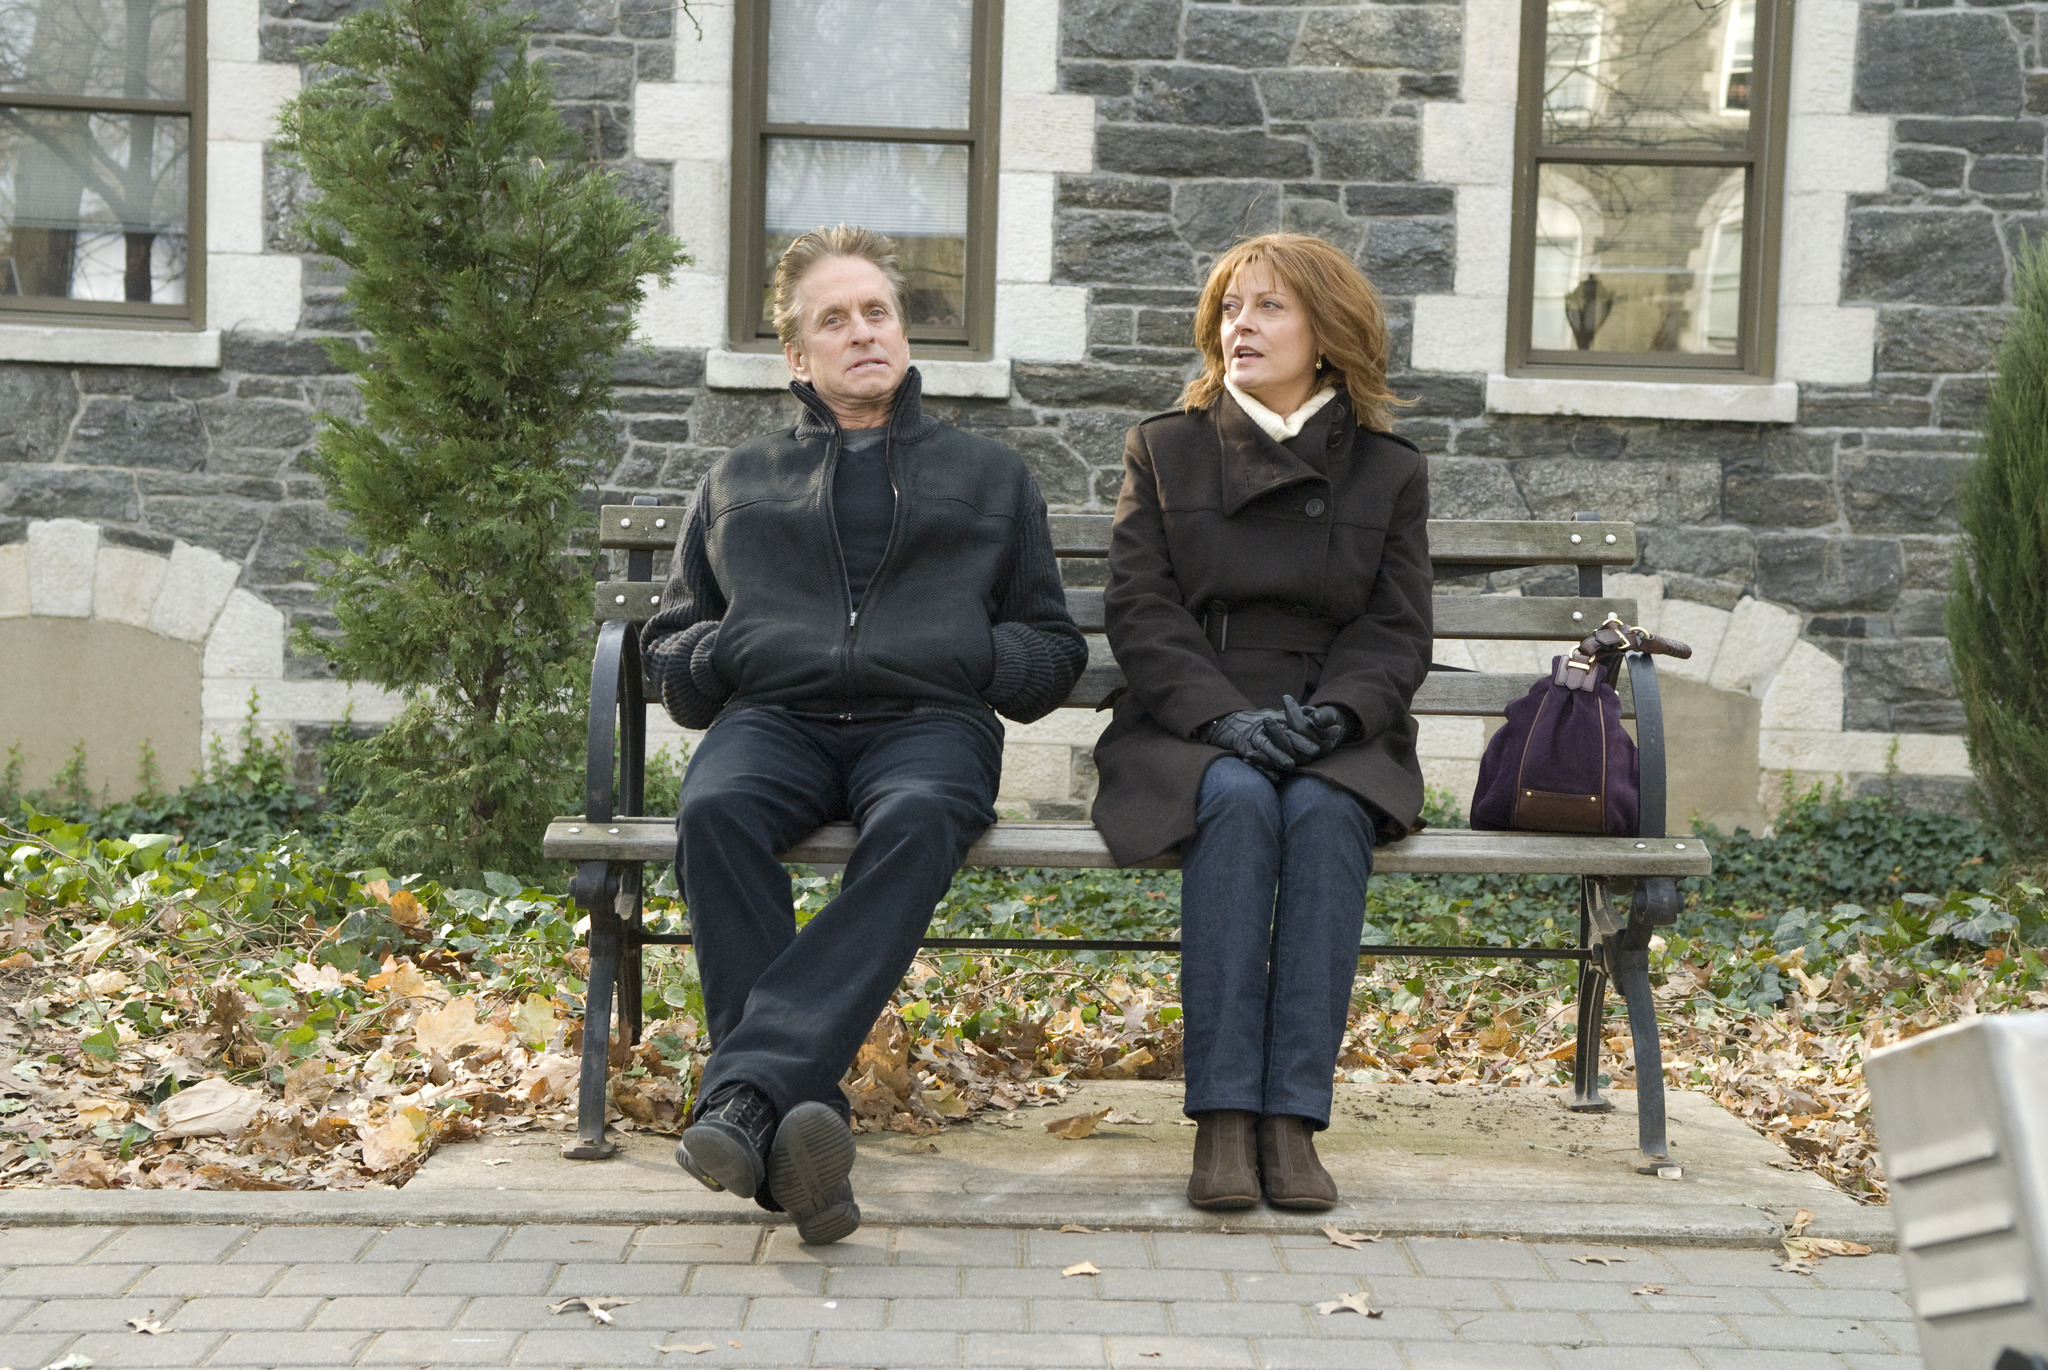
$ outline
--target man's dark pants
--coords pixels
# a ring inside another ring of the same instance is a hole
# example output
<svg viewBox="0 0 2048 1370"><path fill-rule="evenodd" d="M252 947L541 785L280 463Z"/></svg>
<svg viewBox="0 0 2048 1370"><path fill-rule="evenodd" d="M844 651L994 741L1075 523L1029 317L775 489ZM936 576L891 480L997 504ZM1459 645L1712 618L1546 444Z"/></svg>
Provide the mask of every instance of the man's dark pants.
<svg viewBox="0 0 2048 1370"><path fill-rule="evenodd" d="M961 715L933 710L854 722L765 706L734 709L719 717L693 753L680 794L677 872L689 913L713 1047L698 1097L706 1099L728 1082L743 1081L763 1090L781 1115L808 1099L848 1112L839 1081L894 992L967 849L995 819L992 805L1000 775L1000 741L994 730ZM797 931L790 878L778 855L825 822L851 819L859 831L838 896Z"/></svg>

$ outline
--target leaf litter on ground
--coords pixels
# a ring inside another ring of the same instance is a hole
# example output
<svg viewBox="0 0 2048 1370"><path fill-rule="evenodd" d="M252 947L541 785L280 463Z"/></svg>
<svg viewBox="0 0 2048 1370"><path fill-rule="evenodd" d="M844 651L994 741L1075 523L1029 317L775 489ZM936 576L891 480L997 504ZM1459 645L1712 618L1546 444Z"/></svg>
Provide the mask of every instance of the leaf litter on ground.
<svg viewBox="0 0 2048 1370"><path fill-rule="evenodd" d="M1382 1312L1370 1307L1368 1292L1361 1290L1334 1300L1316 1303L1315 1307L1319 1315L1328 1316L1347 1311L1364 1315L1369 1318L1381 1318Z"/></svg>

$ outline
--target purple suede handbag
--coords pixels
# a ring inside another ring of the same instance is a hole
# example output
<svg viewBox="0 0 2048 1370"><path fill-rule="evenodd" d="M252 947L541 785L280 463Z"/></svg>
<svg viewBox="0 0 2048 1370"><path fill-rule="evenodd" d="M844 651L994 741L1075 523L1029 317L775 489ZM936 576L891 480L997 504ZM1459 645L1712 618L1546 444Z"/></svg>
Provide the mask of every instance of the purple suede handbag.
<svg viewBox="0 0 2048 1370"><path fill-rule="evenodd" d="M1575 671L1569 657L1554 657L1552 673L1506 707L1506 724L1493 735L1482 758L1469 818L1473 829L1636 835L1639 815L1638 747L1622 726L1620 697L1607 678L1608 664L1597 660ZM1567 672L1585 677L1585 685L1561 683Z"/></svg>
<svg viewBox="0 0 2048 1370"><path fill-rule="evenodd" d="M1629 650L1689 659L1690 646L1633 628L1612 617L1568 655L1553 658L1551 674L1505 708L1506 724L1493 735L1483 755L1469 816L1472 828L1626 836L1638 834L1640 789L1637 745L1622 726L1621 701L1612 680Z"/></svg>

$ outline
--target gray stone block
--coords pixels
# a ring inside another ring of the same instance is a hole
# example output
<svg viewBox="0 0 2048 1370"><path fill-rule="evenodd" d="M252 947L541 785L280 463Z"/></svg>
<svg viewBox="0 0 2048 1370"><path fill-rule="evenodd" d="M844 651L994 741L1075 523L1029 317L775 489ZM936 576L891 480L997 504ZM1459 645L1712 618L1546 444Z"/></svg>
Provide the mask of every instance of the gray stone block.
<svg viewBox="0 0 2048 1370"><path fill-rule="evenodd" d="M206 463L207 436L195 407L189 402L91 398L80 415L65 454L71 462L88 465L134 467L179 471L196 471Z"/></svg>
<svg viewBox="0 0 2048 1370"><path fill-rule="evenodd" d="M957 1331L909 1331L892 1329L887 1331L841 1331L821 1339L817 1363L848 1366L931 1367L962 1365L961 1334Z"/></svg>
<svg viewBox="0 0 2048 1370"><path fill-rule="evenodd" d="M1055 505L1085 504L1091 498L1092 469L1064 443L1054 431L1042 429L1017 429L1009 433L1009 444L1022 457L1048 503Z"/></svg>
<svg viewBox="0 0 2048 1370"><path fill-rule="evenodd" d="M1946 305L1996 305L2006 301L2006 260L1992 214L1978 210L1894 209L1867 208L1850 211L1842 293L1844 299Z"/></svg>
<svg viewBox="0 0 2048 1370"><path fill-rule="evenodd" d="M1513 1280L1499 1283L1503 1296L1513 1308L1525 1311L1567 1311L1577 1313L1605 1312L1628 1313L1640 1312L1641 1307L1623 1283L1589 1283L1580 1281Z"/></svg>
<svg viewBox="0 0 2048 1370"><path fill-rule="evenodd" d="M1892 163L1892 175L1915 183L1925 189L1960 189L1964 181L1966 158L1959 150L1902 147L1895 150Z"/></svg>
<svg viewBox="0 0 2048 1370"><path fill-rule="evenodd" d="M188 1366L201 1364L221 1337L215 1332L170 1333L153 1337L139 1337L131 1330L124 1328L118 1331L91 1333L69 1344L67 1354L84 1356L89 1363L104 1370L115 1370L119 1367L141 1367ZM24 1365L33 1366L41 1362L25 1360ZM7 1353L0 1347L0 1356Z"/></svg>
<svg viewBox="0 0 2048 1370"><path fill-rule="evenodd" d="M616 27L621 6L619 0L539 0L534 6L533 30L547 34L570 33L592 35L610 34Z"/></svg>
<svg viewBox="0 0 2048 1370"><path fill-rule="evenodd" d="M1153 1250L1158 1265L1163 1268L1213 1269L1246 1272L1277 1271L1282 1267L1270 1237L1263 1234L1233 1234L1182 1232L1160 1232L1153 1235Z"/></svg>
<svg viewBox="0 0 2048 1370"><path fill-rule="evenodd" d="M324 348L317 340L246 334L236 331L225 335L222 340L223 366L225 370L280 375L333 375L343 373L329 358Z"/></svg>
<svg viewBox="0 0 2048 1370"><path fill-rule="evenodd" d="M1928 13L1868 14L1859 25L1854 103L1859 110L1883 113L2013 116L2022 113L2024 102L2018 50L2013 33L2000 16L1952 10Z"/></svg>
<svg viewBox="0 0 2048 1370"><path fill-rule="evenodd" d="M1405 1370L1407 1362L1394 1345L1361 1344L1343 1341L1257 1337L1253 1344L1262 1364L1270 1370Z"/></svg>
<svg viewBox="0 0 2048 1370"><path fill-rule="evenodd" d="M1999 340L2011 318L2011 311L2004 308L1921 308L1889 307L1879 310L1878 370L1889 372L1951 373L1989 370Z"/></svg>
<svg viewBox="0 0 2048 1370"><path fill-rule="evenodd" d="M311 1330L349 1330L380 1331L396 1329L430 1329L451 1327L468 1300L460 1295L431 1296L413 1295L407 1297L353 1296L334 1298L318 1309L310 1324ZM264 1302L298 1302L273 1298ZM530 1300L533 1304L545 1308L541 1300Z"/></svg>
<svg viewBox="0 0 2048 1370"><path fill-rule="evenodd" d="M1946 377L1935 389L1933 419L1940 427L1973 431L1982 429L1988 408L1990 387L1990 378L1973 376Z"/></svg>
<svg viewBox="0 0 2048 1370"><path fill-rule="evenodd" d="M1798 422L1810 426L1832 428L1915 428L1928 426L1933 416L1930 400L1906 396L1842 392L1830 393L1802 388Z"/></svg>
<svg viewBox="0 0 2048 1370"><path fill-rule="evenodd" d="M1016 1266L1021 1262L1022 1248L1017 1232L1000 1229L959 1228L904 1228L898 1230L895 1246L895 1256L898 1266L929 1265Z"/></svg>
<svg viewBox="0 0 2048 1370"><path fill-rule="evenodd" d="M620 1260L633 1240L634 1229L626 1226L544 1225L535 1224L518 1227L492 1255L494 1261L526 1261L530 1260L594 1262Z"/></svg>
<svg viewBox="0 0 2048 1370"><path fill-rule="evenodd" d="M1987 156L1978 158L1971 167L1968 184L1971 190L1985 196L2028 196L2038 199L2042 191L2044 162L2040 157Z"/></svg>
<svg viewBox="0 0 2048 1370"><path fill-rule="evenodd" d="M1216 1336L1203 1338L1163 1335L1117 1335L1109 1338L1108 1348L1112 1365L1119 1367L1140 1367L1150 1365L1171 1365L1189 1370L1247 1370L1260 1363L1254 1357L1245 1337Z"/></svg>
<svg viewBox="0 0 2048 1370"><path fill-rule="evenodd" d="M1896 705L1904 703L1951 702L1955 696L1948 666L1946 639L1939 638L1891 638L1877 641L1850 641L1845 666L1845 686L1850 693Z"/></svg>
<svg viewBox="0 0 2048 1370"><path fill-rule="evenodd" d="M1895 1349L1874 1331L1850 1319L1818 1317L1763 1317L1739 1315L1732 1319L1737 1334L1753 1348L1786 1351L1814 1351L1838 1354L1847 1351L1890 1351Z"/></svg>
<svg viewBox="0 0 2048 1370"><path fill-rule="evenodd" d="M1547 1369L1552 1364L1542 1348L1494 1343L1465 1344L1452 1342L1417 1341L1404 1343L1403 1350L1413 1370L1525 1370Z"/></svg>
<svg viewBox="0 0 2048 1370"><path fill-rule="evenodd" d="M1403 295L1450 292L1455 281L1456 235L1454 222L1448 219L1376 218L1367 225L1363 266L1371 280L1384 295Z"/></svg>
<svg viewBox="0 0 2048 1370"><path fill-rule="evenodd" d="M1736 468L1725 472L1723 490L1724 516L1738 522L1767 527L1810 528L1833 522L1839 516L1834 481L1820 476L1789 476Z"/></svg>
<svg viewBox="0 0 2048 1370"><path fill-rule="evenodd" d="M795 420L798 407L793 396L785 392L714 391L706 391L693 406L691 416L695 441L707 448L727 448L763 434L789 427Z"/></svg>
<svg viewBox="0 0 2048 1370"><path fill-rule="evenodd" d="M1262 132L1216 132L1212 130L1136 124L1107 124L1097 127L1097 163L1105 170L1167 177L1304 178L1311 174L1312 164L1308 146L1299 141L1274 137Z"/></svg>
<svg viewBox="0 0 2048 1370"><path fill-rule="evenodd" d="M1172 206L1176 183L1166 179L1102 174L1062 175L1057 183L1057 202L1060 207L1141 212L1167 212Z"/></svg>
<svg viewBox="0 0 2048 1370"><path fill-rule="evenodd" d="M49 366L0 365L0 462L48 462L56 459L79 402L78 391L67 370Z"/></svg>
<svg viewBox="0 0 2048 1370"><path fill-rule="evenodd" d="M54 1265L71 1265L85 1259L100 1247L120 1234L123 1229L98 1226L36 1228L33 1242L13 1241L1 1265L19 1267Z"/></svg>
<svg viewBox="0 0 2048 1370"><path fill-rule="evenodd" d="M1105 1265L1103 1275L1088 1278L1096 1287L1095 1294L1103 1300L1168 1301L1183 1299L1219 1300L1226 1297L1227 1282L1223 1273L1216 1270L1193 1268L1154 1269L1132 1268L1112 1268ZM1086 1292L1070 1287L1080 1282L1079 1278L1067 1281L1063 1294L1078 1295Z"/></svg>
<svg viewBox="0 0 2048 1370"><path fill-rule="evenodd" d="M558 98L566 100L626 100L631 98L635 71L635 57L630 44L621 44L609 51L578 51L559 46L537 47L532 51L536 64L545 67L552 77Z"/></svg>
<svg viewBox="0 0 2048 1370"><path fill-rule="evenodd" d="M1095 1299L1058 1299L1041 1298L1031 1300L1029 1306L1030 1331L1042 1333L1086 1333L1165 1332L1169 1329L1164 1303Z"/></svg>
<svg viewBox="0 0 2048 1370"><path fill-rule="evenodd" d="M1262 73L1258 79L1258 90L1270 119L1308 122L1370 117L1382 114L1397 92L1396 80L1390 73L1352 70L1286 70Z"/></svg>
<svg viewBox="0 0 2048 1370"><path fill-rule="evenodd" d="M1328 180L1392 182L1415 180L1419 172L1420 121L1410 118L1329 120L1311 125L1320 176Z"/></svg>
<svg viewBox="0 0 2048 1370"><path fill-rule="evenodd" d="M1290 197L1283 205L1283 226L1287 231L1317 236L1331 243L1348 256L1357 256L1364 241L1364 226L1345 215L1337 201L1319 198Z"/></svg>
<svg viewBox="0 0 2048 1370"><path fill-rule="evenodd" d="M1019 362L1013 367L1013 380L1018 393L1029 403L1055 408L1073 408L1102 405L1157 414L1173 406L1183 384L1178 372L1162 368L1116 367Z"/></svg>
<svg viewBox="0 0 2048 1370"><path fill-rule="evenodd" d="M1955 530L1955 484L1972 462L1968 457L1926 453L1905 454L1879 451L1862 451L1842 456L1843 503L1851 527L1858 532L1948 533Z"/></svg>
<svg viewBox="0 0 2048 1370"><path fill-rule="evenodd" d="M1107 108L1099 109L1099 118L1217 127L1254 125L1262 122L1264 115L1257 86L1250 75L1234 70L1179 66L1144 66L1137 69L1133 91L1120 112Z"/></svg>
<svg viewBox="0 0 2048 1370"><path fill-rule="evenodd" d="M219 1260L251 1234L249 1227L200 1224L128 1228L87 1258L92 1264L201 1262Z"/></svg>
<svg viewBox="0 0 2048 1370"><path fill-rule="evenodd" d="M1190 61L1248 68L1275 68L1289 65L1290 53L1302 23L1299 14L1291 11L1262 11L1197 4L1186 9L1183 56Z"/></svg>
<svg viewBox="0 0 2048 1370"><path fill-rule="evenodd" d="M1527 1279L1540 1277L1547 1273L1533 1252L1525 1244L1510 1242L1476 1242L1443 1238L1409 1238L1405 1244L1422 1275L1455 1278Z"/></svg>
<svg viewBox="0 0 2048 1370"><path fill-rule="evenodd" d="M1096 1367L1108 1364L1105 1344L1101 1337L1083 1334L1045 1334L972 1331L965 1338L965 1364L978 1367Z"/></svg>
<svg viewBox="0 0 2048 1370"><path fill-rule="evenodd" d="M822 1265L773 1264L769 1265L721 1265L700 1267L695 1272L689 1287L692 1294L737 1294L753 1296L821 1295L824 1286L825 1270Z"/></svg>
<svg viewBox="0 0 2048 1370"><path fill-rule="evenodd" d="M360 542L349 534L344 517L323 504L311 503L282 503L270 510L259 541L250 560L248 574L253 584L306 581L311 574L305 557L310 547L360 547Z"/></svg>
<svg viewBox="0 0 2048 1370"><path fill-rule="evenodd" d="M1578 511L1596 511L1606 518L1664 525L1685 525L1718 518L1722 475L1718 463L1698 461L1608 462L1573 458L1512 462L1514 477L1533 516L1540 519L1571 519Z"/></svg>
<svg viewBox="0 0 2048 1370"><path fill-rule="evenodd" d="M1222 252L1241 237L1273 231L1280 227L1282 188L1276 181L1202 181L1182 182L1173 186L1172 223L1189 247L1206 252ZM1179 279L1193 279L1193 260L1189 260Z"/></svg>
<svg viewBox="0 0 2048 1370"><path fill-rule="evenodd" d="M1756 583L1759 596L1814 612L1854 609L1883 610L1889 608L1902 582L1902 561L1898 541L1886 538L1792 533L1757 534Z"/></svg>
<svg viewBox="0 0 2048 1370"><path fill-rule="evenodd" d="M752 1299L746 1314L745 1327L750 1328L813 1329L828 1338L834 1330L852 1328L880 1328L884 1322L888 1302L878 1299L761 1296Z"/></svg>
<svg viewBox="0 0 2048 1370"><path fill-rule="evenodd" d="M1392 216L1425 216L1446 217L1455 213L1455 193L1450 187L1374 184L1346 185L1343 201L1347 213L1363 217Z"/></svg>
<svg viewBox="0 0 2048 1370"><path fill-rule="evenodd" d="M1026 1305L1023 1299L986 1298L968 1299L917 1297L896 1299L890 1310L889 1327L901 1329L932 1330L956 1330L970 1328L985 1331L1023 1331L1026 1326ZM838 1274L852 1272L835 1272L835 1286Z"/></svg>
<svg viewBox="0 0 2048 1370"><path fill-rule="evenodd" d="M1055 245L1055 279L1070 281L1107 281L1147 284L1177 284L1194 278L1193 257L1165 215L1066 210L1057 216Z"/></svg>
<svg viewBox="0 0 2048 1370"><path fill-rule="evenodd" d="M1462 10L1453 7L1432 5L1415 7L1372 6L1345 10L1313 11L1306 17L1295 60L1301 66L1373 69L1402 68L1420 71L1449 71L1457 69L1462 53Z"/></svg>
<svg viewBox="0 0 2048 1370"><path fill-rule="evenodd" d="M1296 1336L1309 1334L1313 1315L1307 1305L1290 1301L1218 1302L1180 1300L1167 1305L1174 1331L1190 1336ZM1142 1305L1117 1304L1117 1308Z"/></svg>
<svg viewBox="0 0 2048 1370"><path fill-rule="evenodd" d="M559 1268L550 1292L561 1297L586 1294L633 1296L657 1295L680 1296L687 1282L688 1270L682 1265L649 1263L634 1264L601 1260L588 1263L565 1264Z"/></svg>
<svg viewBox="0 0 2048 1370"><path fill-rule="evenodd" d="M1947 599L1947 592L1930 590L1902 590L1891 614L1892 630L1899 637L1940 636L1944 631L1944 618Z"/></svg>
<svg viewBox="0 0 2048 1370"><path fill-rule="evenodd" d="M655 1348L662 1343L700 1344L703 1339L692 1329L683 1329L683 1335L652 1340L644 1337L629 1339L617 1329L593 1326L589 1328L536 1330L525 1335L510 1363L521 1366L541 1365L571 1367L656 1365L679 1362L686 1358L681 1354L666 1356Z"/></svg>
<svg viewBox="0 0 2048 1370"><path fill-rule="evenodd" d="M1504 1309L1506 1305L1492 1280L1484 1276L1443 1276L1425 1277L1388 1274L1372 1277L1370 1283L1374 1306L1387 1308L1388 1333L1402 1335L1431 1335L1424 1328L1448 1329L1449 1324L1442 1319L1445 1312L1473 1312ZM1349 1324L1340 1320L1318 1319L1319 1330L1327 1334ZM1322 1288L1344 1282L1333 1276L1318 1277ZM1317 1297L1328 1298L1336 1295L1326 1294Z"/></svg>
<svg viewBox="0 0 2048 1370"><path fill-rule="evenodd" d="M1143 58L1173 58L1176 54L1181 7L1178 0L1066 0L1060 12L1061 48L1062 56L1120 59Z"/></svg>
<svg viewBox="0 0 2048 1370"><path fill-rule="evenodd" d="M371 1365L481 1364L503 1365L509 1362L520 1333L477 1330L435 1330L407 1329L390 1331L378 1335L362 1355L360 1364Z"/></svg>
<svg viewBox="0 0 2048 1370"><path fill-rule="evenodd" d="M1981 155L2009 154L2018 155L2041 155L2044 145L2044 123L2036 119L2005 120L1902 118L1895 123L1895 139L1902 144L1924 144L1963 149Z"/></svg>
<svg viewBox="0 0 2048 1370"><path fill-rule="evenodd" d="M1059 89L1064 92L1116 98L1130 95L1134 85L1134 68L1126 63L1063 60L1059 64Z"/></svg>
<svg viewBox="0 0 2048 1370"><path fill-rule="evenodd" d="M1193 309L1144 309L1137 312L1134 341L1153 346L1174 346L1191 347L1193 343L1194 313Z"/></svg>
<svg viewBox="0 0 2048 1370"><path fill-rule="evenodd" d="M538 1295L552 1288L556 1269L553 1262L486 1262L475 1260L447 1259L428 1264L408 1292L416 1294L529 1294Z"/></svg>

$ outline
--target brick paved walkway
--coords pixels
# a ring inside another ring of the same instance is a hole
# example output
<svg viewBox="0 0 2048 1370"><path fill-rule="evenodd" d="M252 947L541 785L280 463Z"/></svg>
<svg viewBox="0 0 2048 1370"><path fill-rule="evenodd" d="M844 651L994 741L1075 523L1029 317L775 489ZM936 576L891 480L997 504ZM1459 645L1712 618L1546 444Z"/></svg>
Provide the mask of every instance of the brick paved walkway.
<svg viewBox="0 0 2048 1370"><path fill-rule="evenodd" d="M1594 1367L1798 1370L1919 1370L1896 1258L1832 1259L1810 1278L1774 1271L1767 1252L1677 1248L1603 1248L1452 1239L1391 1239L1350 1252L1312 1236L877 1228L815 1252L798 1245L791 1229L701 1225L646 1227L19 1227L0 1233L0 1366L36 1370L73 1353L99 1366L604 1365L1159 1367ZM577 1294L632 1299L603 1327L581 1311L552 1315L549 1303ZM1364 1288L1383 1318L1318 1314L1311 1305ZM125 1330L124 1320L152 1312L168 1333L147 1337ZM1062 1269L1086 1260L1102 1273L1065 1277ZM1573 1262L1586 1254L1627 1258L1608 1266ZM711 1344L707 1353L659 1348Z"/></svg>

